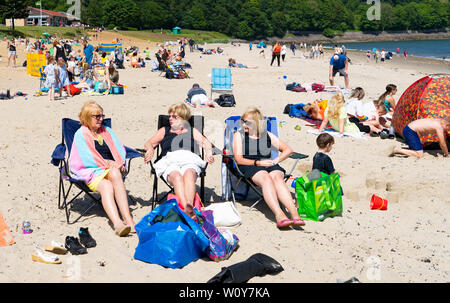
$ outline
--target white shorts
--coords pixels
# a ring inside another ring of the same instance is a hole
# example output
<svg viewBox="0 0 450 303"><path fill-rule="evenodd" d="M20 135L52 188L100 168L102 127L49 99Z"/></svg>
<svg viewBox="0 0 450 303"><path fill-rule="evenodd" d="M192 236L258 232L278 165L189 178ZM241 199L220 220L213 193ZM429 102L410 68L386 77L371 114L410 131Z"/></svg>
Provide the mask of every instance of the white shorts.
<svg viewBox="0 0 450 303"><path fill-rule="evenodd" d="M198 95L194 95L191 99L191 103L193 104L196 104L197 102L201 105L207 105L209 103L209 99L206 95L202 94L196 94Z"/></svg>
<svg viewBox="0 0 450 303"><path fill-rule="evenodd" d="M199 175L204 167L206 166L206 162L197 155L189 151L183 150L179 150L174 152L168 152L166 156L165 156L154 164L154 168L156 173L158 177L163 177L166 181L169 174L175 171L179 171L182 176L188 169L192 169Z"/></svg>
<svg viewBox="0 0 450 303"><path fill-rule="evenodd" d="M13 55L17 56L16 55L16 51L8 51L8 56Z"/></svg>

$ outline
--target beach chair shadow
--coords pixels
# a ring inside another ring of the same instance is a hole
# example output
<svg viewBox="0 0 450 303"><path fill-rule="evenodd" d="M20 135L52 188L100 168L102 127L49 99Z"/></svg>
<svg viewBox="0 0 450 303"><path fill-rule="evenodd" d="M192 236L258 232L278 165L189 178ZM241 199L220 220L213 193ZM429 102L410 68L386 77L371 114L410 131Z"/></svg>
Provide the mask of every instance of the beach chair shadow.
<svg viewBox="0 0 450 303"><path fill-rule="evenodd" d="M101 199L99 195L93 193L85 183L71 178L71 174L68 165L68 161L75 133L81 126L80 122L67 118L62 118L62 142L55 147L51 157L52 158L51 163L58 168L59 176L58 209L65 209L66 220L68 224L75 224L79 219L85 215L98 203L101 205ZM125 146L128 171L127 175L130 171L132 159L143 156L135 150ZM82 207L74 205L81 199L76 199L84 193L90 202ZM70 217L72 210L81 214L71 222ZM105 126L111 127L111 120L110 118L104 119L103 124ZM72 191L72 187L79 191L69 201L69 197Z"/></svg>
<svg viewBox="0 0 450 303"><path fill-rule="evenodd" d="M153 177L153 185L151 203L153 210L156 204L160 204L169 194L174 192L174 188L168 184L168 182L162 177L158 178L155 170L153 161L150 161L150 177ZM190 127L196 128L204 136L204 116L194 115L188 120ZM200 178L200 198L202 202L205 201L205 181L206 171L208 164L205 167L201 172L199 176ZM164 127L170 127L169 119L169 115L159 115L157 129ZM165 185L167 186L168 190L162 193L158 193L158 179L162 180ZM157 157L155 162L161 158L161 154L162 150L160 144L156 148L156 155ZM204 149L198 150L194 148L194 152L204 159ZM213 147L213 155L222 153L217 148ZM146 151L142 149L138 149L136 150L144 155Z"/></svg>
<svg viewBox="0 0 450 303"><path fill-rule="evenodd" d="M213 93L228 93L232 94L233 90L232 86L233 86L232 82L231 69L229 68L214 68L212 69L211 78L211 91L210 100L212 100Z"/></svg>
<svg viewBox="0 0 450 303"><path fill-rule="evenodd" d="M251 189L256 194L258 199L248 208L251 210L257 206L264 198L261 189L250 178L246 178L237 165L233 155L233 138L235 132L243 132L241 125L241 116L231 116L225 120L226 125L224 135L224 149L222 163L222 192L223 190L222 200L227 200L231 197L234 203L237 201L247 201L249 189ZM308 158L308 155L294 152L289 158L295 160L294 164L289 172L284 175L284 181L287 182L292 176L292 174L299 160ZM276 117L265 117L266 123L266 130L278 137L278 123ZM279 152L272 149L271 158L274 159L277 157Z"/></svg>

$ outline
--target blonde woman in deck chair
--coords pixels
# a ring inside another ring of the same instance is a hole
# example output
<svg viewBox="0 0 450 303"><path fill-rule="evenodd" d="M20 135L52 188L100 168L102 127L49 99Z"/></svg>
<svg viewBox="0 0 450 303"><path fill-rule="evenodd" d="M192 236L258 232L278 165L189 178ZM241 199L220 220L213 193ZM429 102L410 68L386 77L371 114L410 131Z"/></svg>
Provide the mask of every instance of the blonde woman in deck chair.
<svg viewBox="0 0 450 303"><path fill-rule="evenodd" d="M293 199L284 179L285 170L277 164L289 157L294 152L288 145L271 133L266 130L264 118L261 112L256 107L250 107L241 117L243 132L238 131L234 134L233 143L233 152L235 161L239 169L247 179L251 179L255 184L261 187L264 199L274 215L279 229L289 228L291 226L302 226L306 224L299 216ZM271 154L272 149L279 150L280 152L279 156L272 161ZM289 219L280 207L279 201L286 207L292 219Z"/></svg>

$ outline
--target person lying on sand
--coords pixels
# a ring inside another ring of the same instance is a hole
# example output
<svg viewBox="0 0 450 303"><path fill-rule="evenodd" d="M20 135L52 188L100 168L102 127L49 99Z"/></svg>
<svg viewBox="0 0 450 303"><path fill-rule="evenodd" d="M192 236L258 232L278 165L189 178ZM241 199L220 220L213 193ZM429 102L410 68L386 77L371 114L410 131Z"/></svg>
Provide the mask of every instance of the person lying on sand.
<svg viewBox="0 0 450 303"><path fill-rule="evenodd" d="M413 156L421 159L424 155L423 148L420 140L420 136L433 135L437 135L439 140L440 147L443 152L445 157L449 156L448 155L448 148L446 142L446 132L450 131L450 117L448 116L443 119L422 119L416 120L407 125L403 130L403 137L408 145L410 149L405 149L398 147L394 147L391 156L397 153L409 156Z"/></svg>
<svg viewBox="0 0 450 303"><path fill-rule="evenodd" d="M230 58L228 61L229 63L229 67L244 68L252 69L256 69L259 67L250 67L246 65L238 63L237 63L235 59Z"/></svg>
<svg viewBox="0 0 450 303"><path fill-rule="evenodd" d="M309 103L304 106L304 110L311 115L311 116L314 120L318 120L322 121L324 118L324 113L327 106L327 100L322 100L320 101L316 100L312 103L313 104Z"/></svg>

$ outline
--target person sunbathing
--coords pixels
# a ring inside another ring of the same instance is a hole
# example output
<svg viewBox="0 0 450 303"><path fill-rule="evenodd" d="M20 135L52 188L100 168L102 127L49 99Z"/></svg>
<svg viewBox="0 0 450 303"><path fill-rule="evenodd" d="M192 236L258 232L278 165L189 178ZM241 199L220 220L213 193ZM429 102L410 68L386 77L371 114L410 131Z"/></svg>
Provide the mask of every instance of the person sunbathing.
<svg viewBox="0 0 450 303"><path fill-rule="evenodd" d="M171 105L168 110L170 126L160 128L144 145L146 152L144 158L145 163L149 163L152 159L154 154L154 148L161 145L161 155L155 160L154 168L158 177L163 177L170 185L174 187L175 195L179 198L183 209L188 216L195 217L193 206L196 190L195 183L206 163L213 163L214 159L212 153L212 144L195 128L190 126L188 122L191 116L189 108L183 103ZM198 156L195 152L199 146L205 148L205 158L206 162Z"/></svg>
<svg viewBox="0 0 450 303"><path fill-rule="evenodd" d="M321 100L320 102L316 100L312 103L313 104L309 103L304 106L304 110L311 115L312 119L322 121L324 118L324 112L327 106L327 101L325 100Z"/></svg>
<svg viewBox="0 0 450 303"><path fill-rule="evenodd" d="M302 226L306 223L299 217L295 203L287 186L284 180L285 170L277 164L289 157L293 151L288 145L271 133L266 130L264 117L260 111L255 107L251 107L246 110L241 119L242 123L242 131L238 131L234 134L233 145L233 151L234 157L239 169L247 179L251 179L254 183L262 188L264 199L275 217L277 227L281 229L292 226ZM272 149L279 150L280 154L276 159L272 160L271 155ZM287 209L292 219L289 219L280 207L279 201Z"/></svg>
<svg viewBox="0 0 450 303"><path fill-rule="evenodd" d="M85 182L91 191L96 192L100 194L103 207L108 217L111 221L116 234L119 236L125 236L134 230L135 223L130 212L126 190L123 179L123 174L127 172L126 163L126 155L124 146L120 143L112 129L102 125L104 114L103 108L94 101L87 101L83 106L79 115L81 126L75 134L69 158L69 168L73 179Z"/></svg>
<svg viewBox="0 0 450 303"><path fill-rule="evenodd" d="M244 68L252 69L256 69L259 67L250 67L246 65L238 63L237 63L235 59L230 58L228 61L229 63L229 67Z"/></svg>

